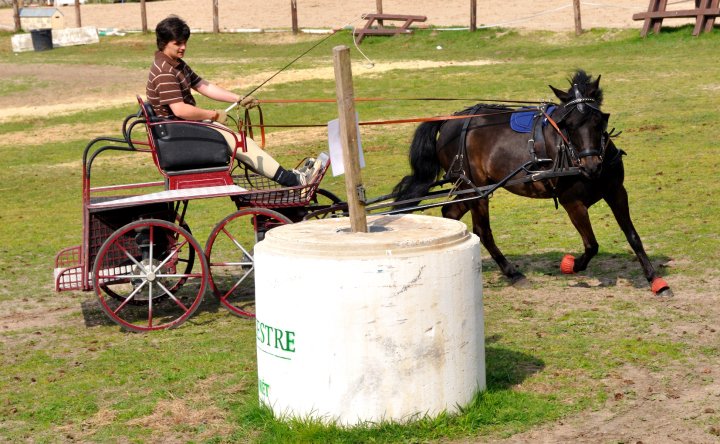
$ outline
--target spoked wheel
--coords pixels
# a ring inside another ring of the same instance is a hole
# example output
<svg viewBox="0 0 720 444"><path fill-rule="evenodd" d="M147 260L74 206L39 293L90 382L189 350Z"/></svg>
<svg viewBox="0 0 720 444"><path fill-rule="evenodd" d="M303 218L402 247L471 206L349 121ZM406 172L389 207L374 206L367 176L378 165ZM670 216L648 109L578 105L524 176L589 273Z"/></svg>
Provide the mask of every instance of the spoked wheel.
<svg viewBox="0 0 720 444"><path fill-rule="evenodd" d="M223 305L236 315L249 318L255 318L254 245L262 240L266 232L276 226L292 223L290 219L275 211L262 208L244 208L230 215L217 224L211 233L206 244L205 253L210 267L210 285L214 293Z"/></svg>
<svg viewBox="0 0 720 444"><path fill-rule="evenodd" d="M177 327L190 317L200 304L208 281L209 269L200 245L188 231L168 221L153 219L134 221L115 231L104 243L98 253L93 271L93 284L102 308L112 320L127 329L140 332ZM195 272L191 272L194 264Z"/></svg>
<svg viewBox="0 0 720 444"><path fill-rule="evenodd" d="M179 273L190 275L194 263L195 253L195 249L189 249L186 256L177 258L176 268ZM138 250L133 258L128 258L115 267L132 271L135 262L142 262L142 253ZM113 287L106 286L105 291L109 296L113 297L121 302L125 300L126 296L115 293ZM187 278L180 278L174 282L173 287L168 289L173 294L183 285ZM135 300L134 298L126 303L132 305L143 305L147 302L143 300ZM192 234L188 225L184 223L179 225L190 234ZM167 295L163 295L157 297L158 301L168 298ZM174 240L177 241L178 234L176 231Z"/></svg>

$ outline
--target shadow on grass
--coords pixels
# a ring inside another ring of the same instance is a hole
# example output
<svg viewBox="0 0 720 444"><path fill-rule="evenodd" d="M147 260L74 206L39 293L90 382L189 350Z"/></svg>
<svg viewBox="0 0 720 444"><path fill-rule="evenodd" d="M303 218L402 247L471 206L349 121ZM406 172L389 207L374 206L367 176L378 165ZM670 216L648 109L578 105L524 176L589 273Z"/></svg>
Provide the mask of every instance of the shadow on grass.
<svg viewBox="0 0 720 444"><path fill-rule="evenodd" d="M104 312L98 300L94 298L85 300L80 303L82 313L86 327L111 326L116 325L114 321ZM211 292L206 292L200 305L195 312L185 323L191 323L195 325L204 325L213 322L214 318L203 320L198 320L198 316L203 313L216 313L222 309L224 310L219 301Z"/></svg>
<svg viewBox="0 0 720 444"><path fill-rule="evenodd" d="M327 424L314 417L293 418L285 420L276 419L271 409L263 404L247 406L240 413L241 421L253 427L257 442L323 442L346 443L371 442L434 442L472 436L472 442L481 442L481 437L501 430L514 432L521 431L533 425L554 420L566 413L568 407L551 396L513 389L525 380L545 367L544 362L537 357L491 344L500 340L498 335L486 337L486 373L487 389L476 393L467 405L459 406L456 413L443 412L437 415L419 415L407 421L395 421L389 420L371 421L348 428L334 422Z"/></svg>
<svg viewBox="0 0 720 444"><path fill-rule="evenodd" d="M631 253L607 253L599 252L590 262L587 269L572 276L579 278L585 277L599 279L601 287L613 287L617 285L619 278L628 281L636 288L643 289L649 285L644 276L642 268L636 256ZM550 252L545 253L518 255L508 255L507 258L524 274L532 281L532 275L554 276L560 279L565 279L569 276L563 274L560 270L560 263L565 253ZM658 274L662 276L672 273L670 269L665 266L672 258L662 255L650 257L650 260ZM493 260L485 260L483 264L484 271L500 272L497 266ZM572 253L577 257L580 253Z"/></svg>
<svg viewBox="0 0 720 444"><path fill-rule="evenodd" d="M545 368L545 364L543 360L534 356L508 349L490 345L500 339L498 335L494 335L486 338L485 358L486 368L486 382L488 391L506 390L521 383L530 376L541 371Z"/></svg>

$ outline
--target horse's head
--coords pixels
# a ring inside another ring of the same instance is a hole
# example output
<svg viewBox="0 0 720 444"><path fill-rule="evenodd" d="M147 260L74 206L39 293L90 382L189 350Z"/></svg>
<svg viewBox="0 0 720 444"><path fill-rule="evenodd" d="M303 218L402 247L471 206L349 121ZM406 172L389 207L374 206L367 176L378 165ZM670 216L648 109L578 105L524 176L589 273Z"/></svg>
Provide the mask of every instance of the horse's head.
<svg viewBox="0 0 720 444"><path fill-rule="evenodd" d="M602 91L599 85L601 75L594 80L582 70L578 70L569 82L571 86L566 92L549 85L557 97L561 100L561 104L553 114L555 121L569 143L573 156L577 158L582 173L589 178L598 177L601 171L603 154L605 146L605 133L609 115L600 111L603 95Z"/></svg>

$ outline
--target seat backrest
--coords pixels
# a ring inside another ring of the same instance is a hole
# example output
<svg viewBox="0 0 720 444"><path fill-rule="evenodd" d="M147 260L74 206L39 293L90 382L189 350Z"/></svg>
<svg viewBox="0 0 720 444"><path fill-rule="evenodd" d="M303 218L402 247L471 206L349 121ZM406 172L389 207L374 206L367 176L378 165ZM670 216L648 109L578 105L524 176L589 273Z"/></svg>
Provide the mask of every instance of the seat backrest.
<svg viewBox="0 0 720 444"><path fill-rule="evenodd" d="M156 124L166 120L156 116L152 107L148 102L144 102L145 113L149 122L150 134L155 143L159 165L163 170L172 172L229 166L231 156L227 141L220 131L197 123L168 120L166 124Z"/></svg>

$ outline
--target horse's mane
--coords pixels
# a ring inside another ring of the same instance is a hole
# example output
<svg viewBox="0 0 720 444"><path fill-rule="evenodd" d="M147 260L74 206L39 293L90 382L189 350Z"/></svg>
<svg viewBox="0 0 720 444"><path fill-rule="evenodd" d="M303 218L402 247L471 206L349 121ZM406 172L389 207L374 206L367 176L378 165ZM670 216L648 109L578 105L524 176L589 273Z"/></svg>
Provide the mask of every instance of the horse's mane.
<svg viewBox="0 0 720 444"><path fill-rule="evenodd" d="M567 93L572 93L572 85L577 85L580 92L583 96L593 98L598 106L602 105L603 97L603 92L602 88L592 88L595 80L582 69L578 69L572 78L568 79L568 81L571 86Z"/></svg>

